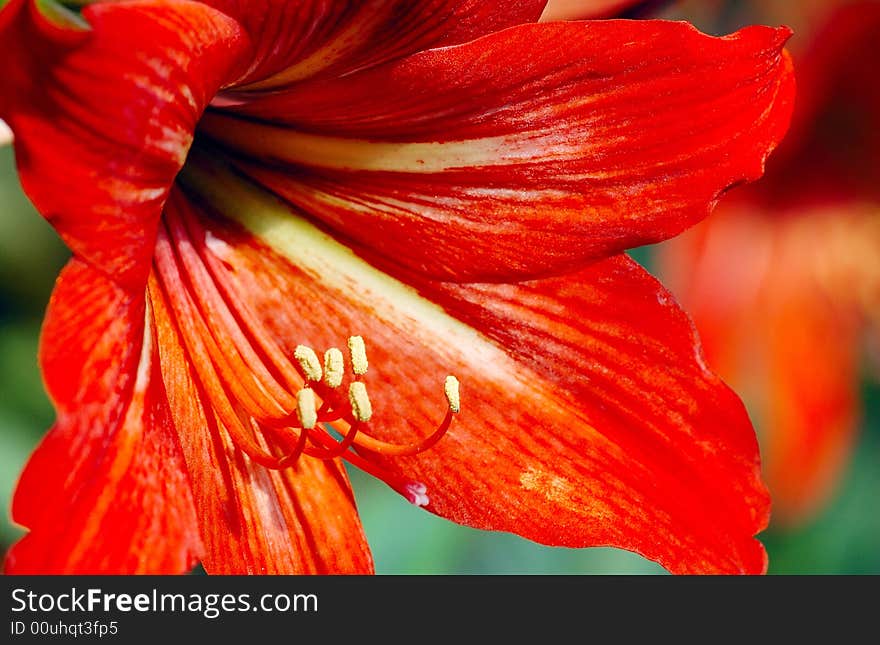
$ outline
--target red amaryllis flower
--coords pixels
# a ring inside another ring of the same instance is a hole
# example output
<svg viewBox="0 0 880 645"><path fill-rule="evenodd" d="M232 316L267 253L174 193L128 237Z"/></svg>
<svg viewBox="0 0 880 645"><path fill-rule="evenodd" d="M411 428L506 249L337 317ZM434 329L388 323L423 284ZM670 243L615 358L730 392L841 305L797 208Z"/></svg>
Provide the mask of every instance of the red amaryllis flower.
<svg viewBox="0 0 880 645"><path fill-rule="evenodd" d="M665 247L662 259L669 278L699 327L711 363L750 402L763 437L768 481L780 523L795 523L811 516L829 496L848 460L859 423L860 339L867 329L880 330L880 126L880 89L868 80L880 62L875 38L880 31L880 3L853 3L826 16L799 51L799 100L790 135L773 160L761 185L738 191L703 225Z"/></svg>
<svg viewBox="0 0 880 645"><path fill-rule="evenodd" d="M12 126L22 185L75 254L52 295L43 331L40 361L59 419L23 472L13 502L14 519L31 530L6 557L7 571L185 571L199 559L209 572L370 572L372 565L341 459L364 469L430 511L471 526L508 531L555 546L611 545L634 550L676 572L762 572L767 555L753 536L766 525L768 509L753 432L739 399L706 368L689 320L660 285L621 251L670 236L703 217L721 190L761 173L764 159L786 129L794 87L782 29L753 27L726 38L711 38L680 22L537 23L543 1L261 2L158 0L93 4L83 10L84 27L70 27L27 0L9 0L0 17L6 63L0 115ZM452 419L457 397L449 373L461 382L461 412ZM353 362L338 351L353 336ZM326 366L308 348L328 351Z"/></svg>

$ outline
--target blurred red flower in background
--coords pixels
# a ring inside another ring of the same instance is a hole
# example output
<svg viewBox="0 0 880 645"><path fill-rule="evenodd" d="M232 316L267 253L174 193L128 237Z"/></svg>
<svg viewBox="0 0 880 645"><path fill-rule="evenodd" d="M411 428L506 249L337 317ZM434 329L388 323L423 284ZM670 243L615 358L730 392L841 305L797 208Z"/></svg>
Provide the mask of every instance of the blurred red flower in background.
<svg viewBox="0 0 880 645"><path fill-rule="evenodd" d="M209 572L370 572L373 566L340 457L376 476L427 510L474 527L510 531L543 543L568 546L611 545L636 551L676 572L763 572L767 555L753 536L767 525L768 508L754 435L740 400L705 367L691 323L663 288L622 251L670 237L700 219L729 185L760 176L765 158L787 128L794 89L783 29L753 27L724 38L707 37L686 24L656 21L535 24L544 2L190 2L162 0L90 4L79 27L54 4L9 0L0 13L0 35L9 73L0 80L0 116L12 126L23 188L75 254L59 278L44 323L39 359L59 420L27 464L14 496L13 517L30 531L7 555L7 572L180 572L201 561ZM329 351L324 366L303 344L330 349L355 337L348 371L340 353ZM441 389L448 370L463 382L463 410L451 385L444 419ZM373 368L367 373L360 337L371 347ZM345 437L337 442L323 423L332 422Z"/></svg>
<svg viewBox="0 0 880 645"><path fill-rule="evenodd" d="M541 17L542 21L567 20L575 20L603 18L626 17L631 13L646 12L660 5L666 4L669 0L549 0Z"/></svg>
<svg viewBox="0 0 880 645"><path fill-rule="evenodd" d="M767 176L758 184L731 192L709 220L661 248L661 271L698 326L710 364L745 398L761 434L765 469L778 522L792 524L808 518L828 499L848 462L859 422L862 341L867 332L876 344L880 307L880 85L872 81L880 64L880 2L857 2L838 7L827 3L757 5L762 9L804 13L793 47L798 71L798 101L790 133L768 165Z"/></svg>

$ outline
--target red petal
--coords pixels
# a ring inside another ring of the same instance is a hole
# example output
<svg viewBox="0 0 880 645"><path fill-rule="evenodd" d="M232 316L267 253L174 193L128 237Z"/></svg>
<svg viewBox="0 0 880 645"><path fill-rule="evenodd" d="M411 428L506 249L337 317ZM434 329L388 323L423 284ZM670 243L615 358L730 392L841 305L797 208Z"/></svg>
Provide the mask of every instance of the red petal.
<svg viewBox="0 0 880 645"><path fill-rule="evenodd" d="M49 30L31 0L10 0L0 15L0 39L3 43L5 74L0 80L0 115L14 130L17 159L23 186L41 213L56 227L75 254L123 282L143 285L148 271L156 224L173 178L184 162L197 120L243 50L244 40L235 22L200 3L166 0L94 4L82 9L91 31Z"/></svg>
<svg viewBox="0 0 880 645"><path fill-rule="evenodd" d="M859 318L879 310L880 279L876 259L880 254L880 229L875 212L860 212L853 207L778 217L742 205L726 207L703 225L663 248L661 258L665 273L700 329L710 362L741 393L753 411L764 446L767 479L774 500L775 518L782 523L795 523L809 518L834 491L849 458L858 424L859 370L858 352Z"/></svg>
<svg viewBox="0 0 880 645"><path fill-rule="evenodd" d="M205 551L201 560L209 573L321 573L373 573L373 566L346 473L338 460L325 462L302 456L293 469L269 470L254 463L237 450L213 412L207 413L202 403L205 396L194 375L191 355L184 349L179 330L179 317L170 307L155 275L150 281L150 299L155 311L162 368L171 407L191 478Z"/></svg>
<svg viewBox="0 0 880 645"><path fill-rule="evenodd" d="M764 550L752 536L767 524L768 499L759 477L756 441L744 409L735 395L704 367L690 322L662 288L629 259L617 256L571 276L518 284L459 284L413 281L410 286L376 270L282 207L228 177L223 177L223 201L213 203L237 217L286 255L286 260L248 235L205 220L209 233L202 246L225 266L222 276L287 353L301 342L322 350L330 346L344 347L347 335L362 334L369 345L371 369L364 378L374 404L370 430L385 439L408 442L427 436L444 415L443 379L450 372L462 380L462 409L448 434L434 448L415 457L388 459L383 465L398 475L426 483L432 511L471 526L515 532L543 543L572 546L609 545L635 550L677 572L761 572L766 565Z"/></svg>
<svg viewBox="0 0 880 645"><path fill-rule="evenodd" d="M529 276L583 265L585 261L674 235L706 215L718 194L735 182L760 176L764 159L786 129L794 87L789 62L781 48L789 32L755 26L723 39L705 36L684 23L656 21L607 21L524 25L461 46L424 52L401 61L340 79L308 83L235 109L252 116L289 124L274 126L211 113L202 121L205 133L258 160L241 164L248 173L340 234L412 268L453 279L492 279ZM264 162L283 163L281 170L263 168Z"/></svg>
<svg viewBox="0 0 880 645"><path fill-rule="evenodd" d="M457 44L518 24L537 21L547 0L495 0L489 3L479 0L374 0L352 3L309 0L294 2L283 0L209 0L209 4L236 18L251 36L257 47L256 56L246 77L251 82L250 89L278 88L314 76L339 76L429 48Z"/></svg>
<svg viewBox="0 0 880 645"><path fill-rule="evenodd" d="M58 421L29 461L18 484L13 503L13 519L31 531L9 551L5 565L7 573L180 573L192 568L200 545L187 477L170 420L152 334L144 329L144 299L123 291L93 269L74 259L61 275L49 307L42 337L41 356L46 382L58 410Z"/></svg>

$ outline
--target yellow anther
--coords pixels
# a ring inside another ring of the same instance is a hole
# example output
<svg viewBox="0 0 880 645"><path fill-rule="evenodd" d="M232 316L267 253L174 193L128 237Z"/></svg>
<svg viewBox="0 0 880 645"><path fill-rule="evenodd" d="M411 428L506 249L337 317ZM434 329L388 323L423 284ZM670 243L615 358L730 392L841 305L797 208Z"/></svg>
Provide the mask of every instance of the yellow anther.
<svg viewBox="0 0 880 645"><path fill-rule="evenodd" d="M351 336L348 340L348 346L352 365L352 369L355 375L362 375L366 373L368 368L368 363L364 341L361 336Z"/></svg>
<svg viewBox="0 0 880 645"><path fill-rule="evenodd" d="M299 363L303 370L307 379L316 382L321 380L322 376L322 371L321 364L314 350L307 346L299 345L295 348L294 357Z"/></svg>
<svg viewBox="0 0 880 645"><path fill-rule="evenodd" d="M309 388L305 388L298 391L297 396L297 414L302 428L308 430L314 428L317 422L316 401L314 391Z"/></svg>
<svg viewBox="0 0 880 645"><path fill-rule="evenodd" d="M349 387L349 400L351 405L352 413L355 419L361 422L367 422L371 418L372 412L371 403L364 383L359 381L353 381Z"/></svg>
<svg viewBox="0 0 880 645"><path fill-rule="evenodd" d="M446 377L444 385L444 392L451 412L456 413L460 412L459 380L454 376L450 375Z"/></svg>
<svg viewBox="0 0 880 645"><path fill-rule="evenodd" d="M324 355L324 382L328 387L333 388L339 387L342 382L344 374L344 358L342 352L338 349L334 347L327 350Z"/></svg>

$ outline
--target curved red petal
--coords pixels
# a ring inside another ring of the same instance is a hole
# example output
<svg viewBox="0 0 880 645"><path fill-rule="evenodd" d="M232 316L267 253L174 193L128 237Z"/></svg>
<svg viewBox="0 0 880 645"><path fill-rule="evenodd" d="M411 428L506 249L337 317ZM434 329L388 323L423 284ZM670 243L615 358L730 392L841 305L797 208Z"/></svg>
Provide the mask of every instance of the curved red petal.
<svg viewBox="0 0 880 645"><path fill-rule="evenodd" d="M209 4L234 17L243 25L256 45L256 56L242 81L248 90L276 89L316 76L340 76L430 48L458 44L514 25L537 21L547 0L497 0L488 3L481 0L370 0L363 2L328 2L321 0L290 2L283 0L209 0Z"/></svg>
<svg viewBox="0 0 880 645"><path fill-rule="evenodd" d="M782 48L789 31L755 27L721 39L705 36L686 24L660 21L600 21L519 26L457 47L434 50L341 79L309 83L232 109L275 125L215 113L207 114L199 131L252 158L241 162L243 170L344 237L431 276L460 280L520 278L568 269L633 246L668 238L707 215L716 198L733 183L760 176L765 158L787 128L794 88L789 61Z"/></svg>
<svg viewBox="0 0 880 645"><path fill-rule="evenodd" d="M61 275L49 307L42 338L41 357L46 381L58 411L58 421L29 460L15 491L12 518L30 532L11 548L4 563L7 574L183 573L192 567L200 547L189 484L169 414L152 333L145 325L144 298L126 292L79 260L73 260Z"/></svg>
<svg viewBox="0 0 880 645"><path fill-rule="evenodd" d="M185 160L199 116L220 85L231 78L231 70L248 44L234 21L199 3L169 0L93 4L83 9L88 30L46 29L45 20L30 0L11 0L2 11L0 28L5 72L0 81L0 115L14 131L17 162L23 187L40 212L53 224L75 254L124 283L143 286L148 271L156 225L171 182Z"/></svg>
<svg viewBox="0 0 880 645"><path fill-rule="evenodd" d="M231 177L223 177L223 201L212 204L242 222L272 248L235 229L204 218L203 250L217 258L223 282L234 287L243 303L288 354L301 342L321 351L331 346L344 347L348 335L363 335L369 347L371 367L363 379L369 389L374 414L368 431L383 439L409 443L426 437L445 415L444 376L452 373L460 379L462 408L447 435L431 449L413 457L386 458L381 465L396 477L426 483L432 511L473 527L511 531L544 543L570 546L609 545L635 550L677 572L762 572L766 565L764 550L752 536L767 524L768 500L759 476L757 444L745 411L736 396L705 368L690 322L666 292L627 257L615 257L568 276L516 284L461 284L432 282L382 273L280 205Z"/></svg>
<svg viewBox="0 0 880 645"><path fill-rule="evenodd" d="M520 397L509 388L514 379L543 379L551 389L532 394L514 435L502 417L490 425L481 413L464 441L476 443L481 436L485 453L493 454L502 481L521 484L520 498L512 501L518 512L519 531L538 541L582 545L588 540L634 550L676 572L762 573L766 566L766 554L752 536L767 526L769 502L760 474L757 442L740 399L706 368L690 321L667 292L634 262L622 256L595 264L573 275L514 285L449 285L435 297L450 314L478 329L519 364L508 380L470 395L480 407L505 397L514 406ZM470 514L441 497L461 494L440 479L450 456L442 447L422 461L414 460L415 478L425 482L439 500L437 512L461 518ZM476 496L490 492L498 481L477 484L465 475ZM498 434L511 433L509 449L497 445L488 424ZM578 523L606 521L613 526L570 529ZM542 497L560 504L562 508L538 508ZM479 448L470 448L477 463L484 458ZM563 528L546 529L550 521L563 522ZM479 362L470 378L479 383ZM518 459L507 454L519 450ZM663 535L663 547L655 542Z"/></svg>
<svg viewBox="0 0 880 645"><path fill-rule="evenodd" d="M282 470L271 470L254 463L237 449L219 419L203 402L206 396L192 363L194 357L188 353L180 336L179 317L169 304L165 284L154 274L150 282L150 299L155 311L162 370L172 411L192 483L201 534L205 547L201 560L208 573L242 574L246 573L287 574L373 573L372 558L363 533L346 473L338 460L325 462L304 456L293 467Z"/></svg>

